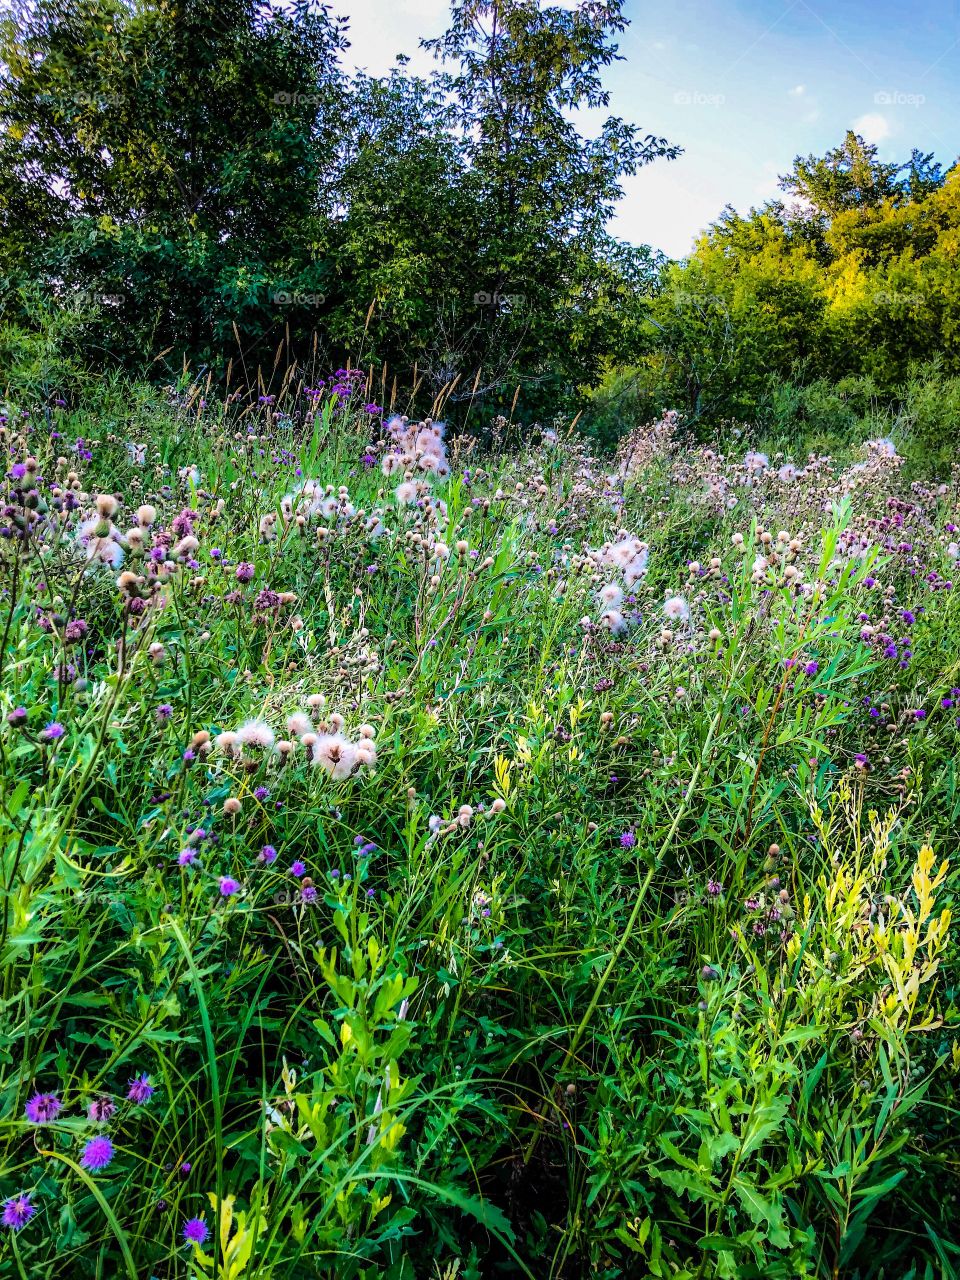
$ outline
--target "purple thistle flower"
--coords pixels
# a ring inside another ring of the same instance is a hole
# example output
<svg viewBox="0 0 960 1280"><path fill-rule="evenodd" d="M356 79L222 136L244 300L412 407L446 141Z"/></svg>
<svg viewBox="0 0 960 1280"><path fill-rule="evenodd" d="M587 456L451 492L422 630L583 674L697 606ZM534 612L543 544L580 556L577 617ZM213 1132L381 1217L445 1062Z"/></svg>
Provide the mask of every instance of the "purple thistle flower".
<svg viewBox="0 0 960 1280"><path fill-rule="evenodd" d="M65 728L60 722L52 721L45 726L40 735L41 739L48 742L52 742L60 739L65 733Z"/></svg>
<svg viewBox="0 0 960 1280"><path fill-rule="evenodd" d="M28 1193L22 1193L18 1195L7 1199L4 1204L2 1217L3 1225L15 1231L19 1231L32 1217L36 1211Z"/></svg>
<svg viewBox="0 0 960 1280"><path fill-rule="evenodd" d="M113 1145L109 1138L102 1136L98 1136L89 1140L85 1145L81 1154L80 1163L82 1167L90 1171L95 1172L102 1170L110 1163L114 1155Z"/></svg>
<svg viewBox="0 0 960 1280"><path fill-rule="evenodd" d="M706 888L707 894L712 897L718 897L722 892L722 883L712 878L708 880Z"/></svg>
<svg viewBox="0 0 960 1280"><path fill-rule="evenodd" d="M854 757L854 763L857 768L866 769L869 764L869 758L867 754L863 753L856 753Z"/></svg>
<svg viewBox="0 0 960 1280"><path fill-rule="evenodd" d="M238 581L242 583L247 583L251 581L255 575L255 569L254 565L248 562L240 562L235 571L235 575Z"/></svg>
<svg viewBox="0 0 960 1280"><path fill-rule="evenodd" d="M197 851L193 848L188 846L181 850L178 856L178 864L182 867L193 865L197 860Z"/></svg>
<svg viewBox="0 0 960 1280"><path fill-rule="evenodd" d="M277 850L271 845L267 844L262 847L259 856L259 860L268 865L273 863L277 857Z"/></svg>
<svg viewBox="0 0 960 1280"><path fill-rule="evenodd" d="M221 876L219 883L219 892L222 897L227 898L235 895L239 892L240 886L239 882L232 877L228 876Z"/></svg>
<svg viewBox="0 0 960 1280"><path fill-rule="evenodd" d="M300 892L300 896L303 903L308 904L314 903L318 897L318 891L313 885L307 885L302 888Z"/></svg>
<svg viewBox="0 0 960 1280"><path fill-rule="evenodd" d="M625 849L631 849L635 847L636 843L636 837L633 831L625 831L620 835L619 840L620 846Z"/></svg>
<svg viewBox="0 0 960 1280"><path fill-rule="evenodd" d="M258 801L262 802L269 798L270 792L268 788L264 786L259 786L253 791L254 798Z"/></svg>
<svg viewBox="0 0 960 1280"><path fill-rule="evenodd" d="M208 1237L209 1233L209 1229L202 1219L198 1218L191 1218L185 1222L182 1233L185 1242L202 1246Z"/></svg>
<svg viewBox="0 0 960 1280"><path fill-rule="evenodd" d="M145 1104L155 1092L155 1088L150 1083L150 1076L146 1073L142 1073L129 1082L127 1099L138 1105Z"/></svg>
<svg viewBox="0 0 960 1280"><path fill-rule="evenodd" d="M162 723L170 719L173 713L173 708L171 704L167 703L163 703L158 706L155 713L157 720Z"/></svg>
<svg viewBox="0 0 960 1280"><path fill-rule="evenodd" d="M61 1103L56 1094L44 1094L36 1093L26 1104L25 1113L27 1120L34 1124L44 1124L54 1121L61 1109Z"/></svg>
<svg viewBox="0 0 960 1280"><path fill-rule="evenodd" d="M101 1124L105 1123L112 1117L116 1110L116 1105L110 1098L97 1098L90 1102L88 1108L88 1116L93 1123Z"/></svg>
<svg viewBox="0 0 960 1280"><path fill-rule="evenodd" d="M307 868L304 862L300 860L295 860L290 868L290 874L298 878L304 877Z"/></svg>
<svg viewBox="0 0 960 1280"><path fill-rule="evenodd" d="M807 676L811 676L816 675L819 669L818 663L815 661L808 661L804 667L804 671Z"/></svg>

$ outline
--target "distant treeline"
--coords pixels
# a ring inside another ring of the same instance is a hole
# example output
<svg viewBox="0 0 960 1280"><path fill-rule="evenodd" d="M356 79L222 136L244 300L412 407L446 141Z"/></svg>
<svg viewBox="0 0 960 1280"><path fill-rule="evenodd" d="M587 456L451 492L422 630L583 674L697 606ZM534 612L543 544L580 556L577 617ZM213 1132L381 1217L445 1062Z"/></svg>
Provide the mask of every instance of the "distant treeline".
<svg viewBox="0 0 960 1280"><path fill-rule="evenodd" d="M616 239L606 230L625 175L679 148L614 116L589 137L571 123L576 107L605 108L603 77L625 24L620 1L560 10L533 0L453 0L448 32L427 45L438 57L431 77L412 76L403 60L383 79L346 73L347 28L323 6L226 0L41 0L6 14L0 26L0 360L8 368L40 333L53 334L64 363L164 376L184 365L220 376L231 362L249 381L295 359L371 365L428 403L443 391L452 418L469 403L541 417L585 409L584 424L611 439L636 420L672 405L694 424L802 418L825 386L876 404L893 405L922 360L940 376L958 372L960 176L915 151L905 164L886 164L854 133L825 158L798 157L778 199L743 217L728 208L683 264Z"/></svg>

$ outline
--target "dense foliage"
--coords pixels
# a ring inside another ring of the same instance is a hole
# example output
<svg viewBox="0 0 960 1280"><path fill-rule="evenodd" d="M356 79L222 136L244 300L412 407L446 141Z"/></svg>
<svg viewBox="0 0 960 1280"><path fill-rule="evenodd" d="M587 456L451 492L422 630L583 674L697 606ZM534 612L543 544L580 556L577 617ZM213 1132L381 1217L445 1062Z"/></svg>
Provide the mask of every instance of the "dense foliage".
<svg viewBox="0 0 960 1280"><path fill-rule="evenodd" d="M615 242L604 229L624 175L675 149L617 118L608 118L595 138L582 136L570 121L577 110L607 106L600 74L616 55L614 39L624 25L620 2L565 10L525 0L453 4L450 30L436 45L438 72L430 81L413 77L402 64L384 79L344 73L345 27L323 8L242 0L39 0L26 11L8 14L0 44L0 279L7 308L31 328L44 307L82 311L88 320L75 341L101 365L143 366L161 352L175 369L184 357L222 373L229 359L270 369L279 340L304 356L318 339L326 351L387 364L407 386L422 380L428 402L445 384L461 397L495 395L509 402L521 380L539 405L597 377L601 358L622 349L636 283L653 270L653 255Z"/></svg>
<svg viewBox="0 0 960 1280"><path fill-rule="evenodd" d="M1 1274L15 1276L302 1277L855 1277L956 1275L957 947L949 916L957 885L957 485L909 485L893 443L873 440L858 462L725 454L683 442L672 414L626 440L611 471L562 429L529 430L519 453L504 419L487 449L440 426L363 413L372 388L342 369L334 396L291 380L277 397L249 392L224 405L190 390L96 383L70 405L10 404L3 427L1 829L3 844Z"/></svg>
<svg viewBox="0 0 960 1280"><path fill-rule="evenodd" d="M785 196L743 216L727 208L682 263L615 239L607 229L625 175L680 148L615 116L590 125L609 102L603 81L625 23L621 2L554 7L541 0L456 0L446 34L425 44L438 63L430 77L413 76L402 58L385 77L347 73L348 26L322 6L238 0L42 0L9 10L0 25L0 299L27 344L50 326L64 325L65 352L85 365L171 377L186 363L221 380L238 367L249 384L291 359L373 364L424 412L443 394L453 421L515 409L528 416L585 410L584 425L604 448L670 406L679 406L706 435L742 421L820 449L875 433L880 416L925 436L925 461L949 465L960 400L959 176L916 150L903 164L889 163L853 132L825 156L799 156L781 182ZM931 401L948 406L932 422Z"/></svg>
<svg viewBox="0 0 960 1280"><path fill-rule="evenodd" d="M787 196L743 217L730 208L703 237L688 260L665 267L648 314L656 335L640 363L628 370L614 366L593 403L594 429L604 436L620 434L624 419L641 421L653 411L675 405L710 429L733 419L809 440L819 434L841 442L869 430L878 416L913 427L924 437L925 456L949 467L960 423L957 410L960 382L960 167L945 175L932 158L915 153L903 166L881 162L876 148L849 132L843 145L824 158L800 157L781 183ZM931 417L931 391L938 411Z"/></svg>

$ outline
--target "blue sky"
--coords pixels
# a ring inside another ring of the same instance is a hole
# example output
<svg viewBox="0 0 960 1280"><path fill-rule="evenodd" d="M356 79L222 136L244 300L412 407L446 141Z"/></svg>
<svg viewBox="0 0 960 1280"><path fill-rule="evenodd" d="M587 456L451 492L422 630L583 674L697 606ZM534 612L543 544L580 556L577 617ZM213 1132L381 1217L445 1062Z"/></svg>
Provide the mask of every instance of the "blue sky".
<svg viewBox="0 0 960 1280"><path fill-rule="evenodd" d="M624 8L632 24L619 43L623 59L607 73L612 111L685 148L679 160L656 162L629 180L612 229L627 240L652 244L677 257L688 251L696 235L729 203L744 211L776 193L776 180L798 153L821 153L841 141L846 128L853 127L878 145L884 159L905 159L915 145L949 165L960 155L960 0L871 0L670 0L669 4L645 5L629 0ZM414 70L427 70L433 62L417 50L418 37L439 34L446 24L447 0L354 0L334 8L350 12L353 62L374 74L386 71L398 51L411 55Z"/></svg>

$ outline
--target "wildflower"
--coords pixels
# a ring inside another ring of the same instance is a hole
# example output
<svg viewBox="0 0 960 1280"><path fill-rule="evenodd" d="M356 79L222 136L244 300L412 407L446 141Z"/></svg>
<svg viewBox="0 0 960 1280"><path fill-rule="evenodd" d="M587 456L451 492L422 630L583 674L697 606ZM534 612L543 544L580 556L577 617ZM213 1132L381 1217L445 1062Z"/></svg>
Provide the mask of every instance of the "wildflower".
<svg viewBox="0 0 960 1280"><path fill-rule="evenodd" d="M92 1100L88 1106L88 1116L91 1121L98 1124L106 1123L112 1117L116 1110L116 1105L111 1099L103 1097Z"/></svg>
<svg viewBox="0 0 960 1280"><path fill-rule="evenodd" d="M190 1218L184 1224L182 1234L185 1242L202 1246L209 1236L209 1228L201 1218Z"/></svg>
<svg viewBox="0 0 960 1280"><path fill-rule="evenodd" d="M268 844L263 846L258 856L259 860L268 865L273 863L277 857L277 850L271 845Z"/></svg>
<svg viewBox="0 0 960 1280"><path fill-rule="evenodd" d="M636 843L636 837L634 832L629 830L622 833L619 838L620 846L625 849L631 849L635 847Z"/></svg>
<svg viewBox="0 0 960 1280"><path fill-rule="evenodd" d="M240 891L240 883L232 877L226 875L219 878L219 892L222 897L227 898L234 896Z"/></svg>
<svg viewBox="0 0 960 1280"><path fill-rule="evenodd" d="M47 742L53 742L58 740L63 737L66 731L63 725L56 721L50 721L44 728L40 734L41 739Z"/></svg>
<svg viewBox="0 0 960 1280"><path fill-rule="evenodd" d="M287 718L287 728L290 733L298 737L313 730L313 723L305 711L296 711Z"/></svg>
<svg viewBox="0 0 960 1280"><path fill-rule="evenodd" d="M98 1136L89 1140L85 1145L81 1154L80 1163L82 1167L92 1172L96 1172L105 1168L112 1161L114 1154L113 1144L108 1137Z"/></svg>
<svg viewBox="0 0 960 1280"><path fill-rule="evenodd" d="M663 609L665 616L672 621L679 622L685 622L689 620L689 608L683 597L679 596L676 596L666 599Z"/></svg>
<svg viewBox="0 0 960 1280"><path fill-rule="evenodd" d="M614 636L625 633L627 629L627 624L622 614L614 609L607 609L600 618L600 625L609 631Z"/></svg>
<svg viewBox="0 0 960 1280"><path fill-rule="evenodd" d="M145 1104L155 1092L155 1088L150 1083L150 1076L146 1073L142 1073L129 1082L129 1086L127 1094L127 1099L138 1105Z"/></svg>
<svg viewBox="0 0 960 1280"><path fill-rule="evenodd" d="M623 600L623 590L615 583L612 582L607 584L598 591L598 599L601 605L608 610L619 610Z"/></svg>
<svg viewBox="0 0 960 1280"><path fill-rule="evenodd" d="M298 878L302 878L306 873L306 864L300 860L295 860L290 867L290 874Z"/></svg>
<svg viewBox="0 0 960 1280"><path fill-rule="evenodd" d="M264 721L259 719L250 719L241 724L235 735L235 742L241 746L250 746L266 750L273 746L275 739L274 733L270 726Z"/></svg>
<svg viewBox="0 0 960 1280"><path fill-rule="evenodd" d="M197 851L193 848L188 846L181 850L178 856L178 864L182 867L193 865L197 859Z"/></svg>
<svg viewBox="0 0 960 1280"><path fill-rule="evenodd" d="M62 1104L56 1094L44 1094L36 1093L26 1104L25 1113L27 1120L34 1124L45 1124L54 1121L61 1109Z"/></svg>
<svg viewBox="0 0 960 1280"><path fill-rule="evenodd" d="M2 1220L4 1225L14 1231L19 1231L32 1217L36 1211L28 1193L21 1193L4 1201Z"/></svg>
<svg viewBox="0 0 960 1280"><path fill-rule="evenodd" d="M240 562L237 566L235 572L236 579L242 583L247 583L251 581L255 575L255 569L254 565L248 562Z"/></svg>
<svg viewBox="0 0 960 1280"><path fill-rule="evenodd" d="M819 664L815 661L810 661L805 664L804 669L805 674L809 676L816 675L819 669Z"/></svg>
<svg viewBox="0 0 960 1280"><path fill-rule="evenodd" d="M27 722L28 716L27 708L20 706L13 709L7 716L7 720L9 725L14 728L20 728Z"/></svg>
<svg viewBox="0 0 960 1280"><path fill-rule="evenodd" d="M312 885L304 885L301 889L300 894L302 902L306 904L311 904L317 900L318 892L316 888Z"/></svg>
<svg viewBox="0 0 960 1280"><path fill-rule="evenodd" d="M869 757L864 753L856 753L854 757L854 763L857 768L862 769L868 768L869 764Z"/></svg>
<svg viewBox="0 0 960 1280"><path fill-rule="evenodd" d="M163 703L158 706L155 713L158 722L163 723L169 720L173 713L173 708L171 704L167 703Z"/></svg>
<svg viewBox="0 0 960 1280"><path fill-rule="evenodd" d="M358 762L357 748L338 733L320 735L314 747L314 763L320 766L335 780L345 779L351 775Z"/></svg>
<svg viewBox="0 0 960 1280"><path fill-rule="evenodd" d="M707 894L712 897L718 897L722 892L723 887L721 882L717 881L712 878L708 880L706 888Z"/></svg>

